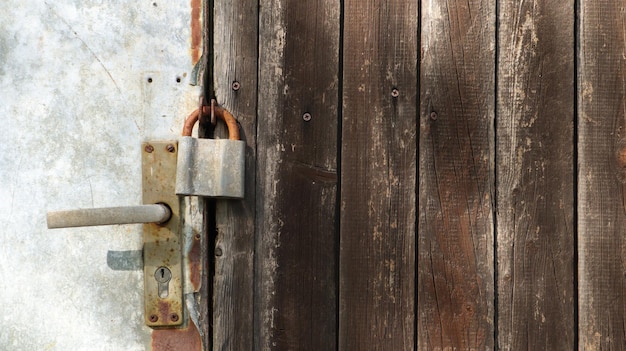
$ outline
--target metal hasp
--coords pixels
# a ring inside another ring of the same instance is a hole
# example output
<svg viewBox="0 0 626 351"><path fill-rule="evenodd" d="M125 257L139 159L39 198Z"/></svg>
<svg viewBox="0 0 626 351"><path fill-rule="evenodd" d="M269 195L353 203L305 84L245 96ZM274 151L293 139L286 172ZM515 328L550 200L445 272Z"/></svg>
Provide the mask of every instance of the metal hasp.
<svg viewBox="0 0 626 351"><path fill-rule="evenodd" d="M144 287L145 321L149 327L169 327L181 325L184 321L183 288L181 238L180 200L175 193L175 183L178 146L175 141L164 142L147 142L142 144L142 169L143 203L163 203L169 205L172 215L170 220L163 224L151 223L145 224L143 229Z"/></svg>

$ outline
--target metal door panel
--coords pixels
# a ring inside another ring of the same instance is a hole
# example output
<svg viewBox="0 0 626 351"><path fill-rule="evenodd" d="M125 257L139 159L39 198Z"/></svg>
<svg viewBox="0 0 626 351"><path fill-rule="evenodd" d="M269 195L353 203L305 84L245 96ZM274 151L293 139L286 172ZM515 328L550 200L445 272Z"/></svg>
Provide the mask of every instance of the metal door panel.
<svg viewBox="0 0 626 351"><path fill-rule="evenodd" d="M140 2L4 0L0 6L0 113L2 120L0 151L0 224L0 299L3 305L0 321L0 350L149 350L151 330L143 324L143 282L141 260L141 225L134 225L48 230L45 223L46 210L132 205L141 204L141 140L177 139L184 118L195 106L199 92L192 71L198 54L190 50L191 9L188 2L144 1Z"/></svg>

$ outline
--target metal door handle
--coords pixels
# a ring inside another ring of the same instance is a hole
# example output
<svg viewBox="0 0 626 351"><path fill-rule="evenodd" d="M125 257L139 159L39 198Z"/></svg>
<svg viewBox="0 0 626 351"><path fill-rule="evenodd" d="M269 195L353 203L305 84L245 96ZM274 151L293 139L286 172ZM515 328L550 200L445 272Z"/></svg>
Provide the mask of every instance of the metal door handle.
<svg viewBox="0 0 626 351"><path fill-rule="evenodd" d="M181 229L181 213L180 200L175 192L175 183L178 145L176 141L152 141L142 143L142 201L144 205L121 207L95 208L64 211L48 212L47 217L48 228L59 228L136 223L143 223L143 263L145 323L152 328L177 327L185 323L183 291L183 237Z"/></svg>
<svg viewBox="0 0 626 351"><path fill-rule="evenodd" d="M142 232L143 242L143 264L145 323L151 328L169 328L178 327L186 323L183 282L186 279L183 272L183 244L184 238L181 219L181 202L175 192L175 183L177 163L178 143L173 141L152 141L141 143L142 205L135 206L81 209L65 211L47 212L48 228L58 228L105 225L139 223L144 223Z"/></svg>
<svg viewBox="0 0 626 351"><path fill-rule="evenodd" d="M141 223L166 223L171 217L171 211L168 206L161 204L156 204L152 205L145 205L118 207L98 208L83 209L49 212L47 214L47 224L49 229L58 228L77 227L107 225Z"/></svg>

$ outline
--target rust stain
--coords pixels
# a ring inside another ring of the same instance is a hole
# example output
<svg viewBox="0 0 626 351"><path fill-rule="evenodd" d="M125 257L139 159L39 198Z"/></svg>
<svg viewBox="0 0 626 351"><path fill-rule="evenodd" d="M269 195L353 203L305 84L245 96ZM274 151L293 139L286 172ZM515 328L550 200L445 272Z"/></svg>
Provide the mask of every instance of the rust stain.
<svg viewBox="0 0 626 351"><path fill-rule="evenodd" d="M202 0L191 0L191 52L192 64L196 65L200 59L202 43L202 7Z"/></svg>
<svg viewBox="0 0 626 351"><path fill-rule="evenodd" d="M159 315L161 319L167 319L170 313L170 304L169 302L160 300L158 303L158 305Z"/></svg>
<svg viewBox="0 0 626 351"><path fill-rule="evenodd" d="M229 111L223 108L219 107L214 107L214 112L216 117L222 120L226 123L229 133L229 140L240 140L239 127L235 118ZM200 118L200 109L196 109L186 118L183 127L182 136L191 136L193 128L196 123ZM211 109L208 107L203 107L202 115L210 113L210 110L208 112L204 109Z"/></svg>
<svg viewBox="0 0 626 351"><path fill-rule="evenodd" d="M152 334L152 351L193 351L195 350L202 351L202 342L200 334L196 326L190 319L189 324L187 328L179 329L164 329L154 330Z"/></svg>
<svg viewBox="0 0 626 351"><path fill-rule="evenodd" d="M189 261L190 276L190 280L193 286L193 292L199 292L201 285L202 261L201 243L200 236L197 232L194 236L192 245L188 255Z"/></svg>
<svg viewBox="0 0 626 351"><path fill-rule="evenodd" d="M199 118L200 112L199 114L199 109L196 109L186 118L184 124L182 134L184 136L191 136L194 125L195 125Z"/></svg>

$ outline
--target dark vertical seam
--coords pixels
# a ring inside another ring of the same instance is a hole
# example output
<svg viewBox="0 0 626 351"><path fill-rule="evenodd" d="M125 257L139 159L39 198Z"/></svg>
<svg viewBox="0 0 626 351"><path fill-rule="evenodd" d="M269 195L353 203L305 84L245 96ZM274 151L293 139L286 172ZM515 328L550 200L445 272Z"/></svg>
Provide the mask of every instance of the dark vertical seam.
<svg viewBox="0 0 626 351"><path fill-rule="evenodd" d="M498 200L498 174L497 170L498 166L498 93L499 85L498 64L500 56L500 48L499 35L500 29L499 20L500 16L499 1L495 0L495 25L494 42L495 46L494 61L494 103L493 110L494 116L492 124L493 130L493 140L494 144L493 151L493 159L494 159L492 172L493 176L493 185L492 213L493 219L492 223L493 227L493 247L494 253L493 257L494 281L494 327L493 334L494 350L499 350L499 301L498 296L499 292L498 275Z"/></svg>
<svg viewBox="0 0 626 351"><path fill-rule="evenodd" d="M204 278L206 286L201 289L206 289L207 309L206 320L203 322L207 324L207 333L204 337L207 349L213 349L214 336L213 305L214 297L215 259L214 252L217 235L215 204L213 200L206 199L204 205L203 221L206 240L204 246L206 254L206 258ZM204 89L202 93L204 98L215 96L214 81L214 36L215 32L214 19L214 0L205 0L204 13L205 20L207 24L205 29L206 37L204 41L206 46L205 51L206 52L204 76L203 83ZM201 137L208 137L212 136L213 128L200 128Z"/></svg>
<svg viewBox="0 0 626 351"><path fill-rule="evenodd" d="M215 96L214 81L214 29L214 0L205 0L205 20L207 24L206 31L206 37L205 41L206 51L204 82L205 88L203 92L205 98Z"/></svg>
<svg viewBox="0 0 626 351"><path fill-rule="evenodd" d="M259 296L261 291L260 286L260 278L259 255L258 253L260 244L259 221L259 162L258 158L259 132L259 118L260 72L261 67L260 60L261 54L260 50L261 22L260 0L257 0L256 14L257 18L256 49L256 66L255 109L254 128L255 132L254 141L254 153L255 175L254 184L254 231L253 238L254 242L253 253L253 279L252 284L254 291L252 299L253 308L252 347L253 350L260 349L260 341L261 333L256 329L261 327L261 322Z"/></svg>
<svg viewBox="0 0 626 351"><path fill-rule="evenodd" d="M418 292L419 272L418 266L419 258L419 236L420 190L419 186L420 182L420 155L421 125L421 87L420 83L421 71L421 44L422 22L421 13L422 15L422 1L418 1L417 28L416 64L416 97L415 101L416 121L416 151L415 155L416 159L415 197L415 221L414 226L415 230L414 277L414 333L413 338L414 350L418 350L418 322L419 290Z"/></svg>
<svg viewBox="0 0 626 351"><path fill-rule="evenodd" d="M578 176L579 172L578 163L578 154L579 136L578 132L579 116L579 97L578 92L580 88L580 83L578 80L578 75L580 63L580 43L581 23L580 18L581 4L581 0L574 0L574 23L573 34L574 54L573 91L574 96L573 117L573 155L572 159L573 165L573 221L572 225L573 229L573 287L573 315L574 349L578 350L580 341L579 338L579 300L578 281L579 277L578 264L578 202Z"/></svg>
<svg viewBox="0 0 626 351"><path fill-rule="evenodd" d="M253 253L252 284L254 291L252 301L253 307L252 347L254 351L257 344L256 340L260 337L257 328L261 323L257 323L260 319L259 313L258 295L259 291L257 281L259 278L256 265L258 261L257 259L258 245L259 240L256 238L260 235L258 231L259 202L258 179L259 170L258 155L258 150L259 100L260 57L260 37L261 33L260 0L258 0L256 10L257 22L256 45L256 80L255 111L254 126L255 134L254 139L255 143L254 154L255 173L254 186L254 216Z"/></svg>
<svg viewBox="0 0 626 351"><path fill-rule="evenodd" d="M337 75L338 75L337 126L337 167L336 165L337 179L335 209L335 265L335 306L336 310L335 315L336 316L335 325L336 350L340 350L340 293L341 279L340 275L341 269L340 251L341 245L341 213L342 165L341 161L342 156L343 108L344 49L345 11L345 0L340 0L339 29L338 66Z"/></svg>

